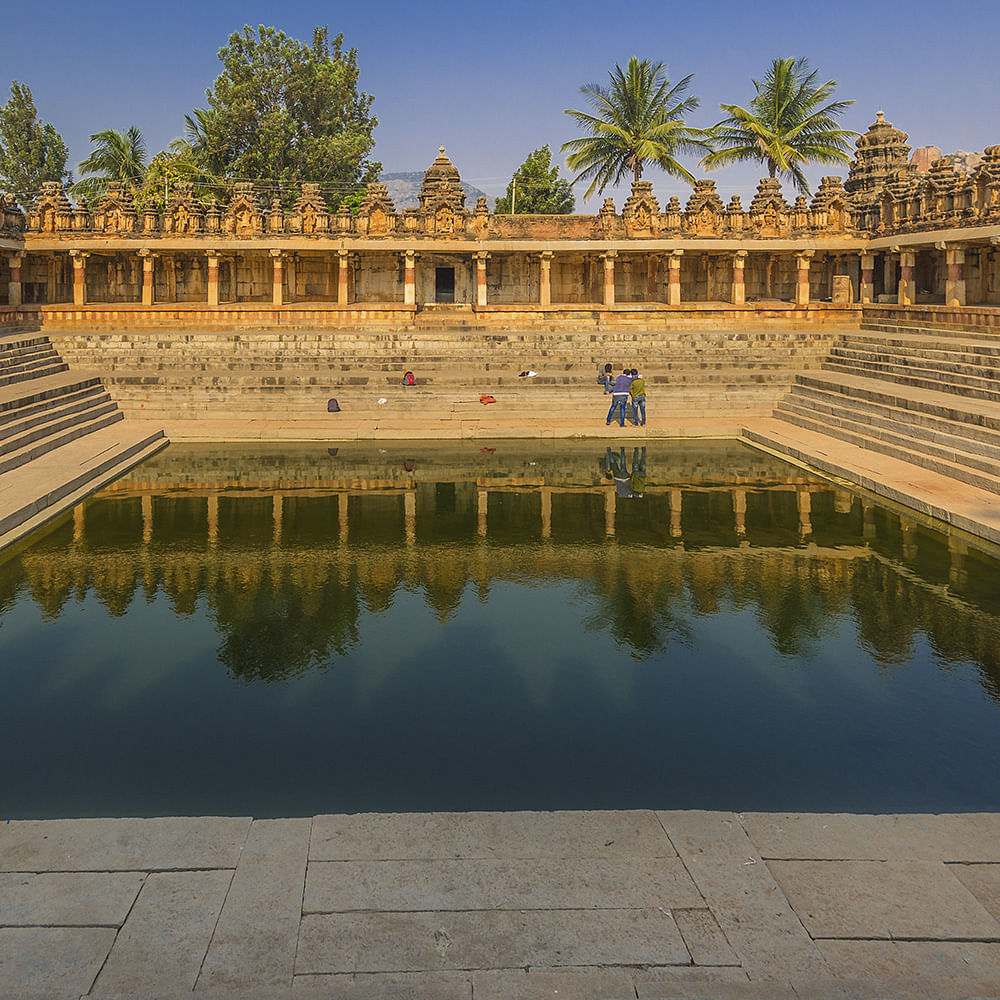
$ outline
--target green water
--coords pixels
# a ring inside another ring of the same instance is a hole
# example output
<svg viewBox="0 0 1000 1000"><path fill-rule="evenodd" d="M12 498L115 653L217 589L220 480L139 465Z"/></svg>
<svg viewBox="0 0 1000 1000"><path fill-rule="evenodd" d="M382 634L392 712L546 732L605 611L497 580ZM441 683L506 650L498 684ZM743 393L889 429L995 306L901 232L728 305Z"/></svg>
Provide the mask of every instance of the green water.
<svg viewBox="0 0 1000 1000"><path fill-rule="evenodd" d="M171 447L12 555L0 556L0 692L12 761L0 789L0 817L187 814L306 815L325 811L632 807L876 811L1000 810L1000 574L992 555L737 443L660 442L642 452L579 444L343 445L339 446Z"/></svg>

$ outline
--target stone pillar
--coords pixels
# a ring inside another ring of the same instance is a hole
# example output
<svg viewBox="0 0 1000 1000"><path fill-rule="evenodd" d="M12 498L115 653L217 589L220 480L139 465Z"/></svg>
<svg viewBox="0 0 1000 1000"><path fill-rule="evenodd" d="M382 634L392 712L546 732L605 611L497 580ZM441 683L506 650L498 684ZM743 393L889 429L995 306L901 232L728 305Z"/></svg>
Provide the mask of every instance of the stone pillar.
<svg viewBox="0 0 1000 1000"><path fill-rule="evenodd" d="M55 303L58 295L58 282L57 278L60 267L60 263L57 259L55 254L50 254L46 261L46 302L49 304Z"/></svg>
<svg viewBox="0 0 1000 1000"><path fill-rule="evenodd" d="M147 248L142 248L138 252L142 260L143 272L142 290L141 299L142 305L148 307L152 305L154 301L154 272L155 254Z"/></svg>
<svg viewBox="0 0 1000 1000"><path fill-rule="evenodd" d="M860 281L860 300L862 304L868 304L874 302L874 265L875 259L874 254L863 250L860 255L861 278Z"/></svg>
<svg viewBox="0 0 1000 1000"><path fill-rule="evenodd" d="M272 302L274 306L279 307L283 305L283 280L284 276L283 259L282 251L277 249L273 249L269 251L273 259L273 271Z"/></svg>
<svg viewBox="0 0 1000 1000"><path fill-rule="evenodd" d="M657 280L658 258L657 254L649 254L647 260L647 302L653 302L657 301Z"/></svg>
<svg viewBox="0 0 1000 1000"><path fill-rule="evenodd" d="M916 251L912 249L900 249L900 272L897 301L899 305L913 305L916 297L915 266Z"/></svg>
<svg viewBox="0 0 1000 1000"><path fill-rule="evenodd" d="M86 304L86 289L85 282L86 260L90 253L78 250L69 250L74 269L73 294L73 302L75 306L82 306Z"/></svg>
<svg viewBox="0 0 1000 1000"><path fill-rule="evenodd" d="M741 538L746 535L746 520L747 494L745 489L737 489L732 491L735 531L737 536Z"/></svg>
<svg viewBox="0 0 1000 1000"><path fill-rule="evenodd" d="M668 270L667 305L676 306L681 303L681 293L680 270L683 250L674 250L668 256Z"/></svg>
<svg viewBox="0 0 1000 1000"><path fill-rule="evenodd" d="M207 304L211 307L219 305L219 257L217 251L207 251Z"/></svg>
<svg viewBox="0 0 1000 1000"><path fill-rule="evenodd" d="M796 254L797 272L795 302L796 306L805 306L809 304L810 300L809 271L810 263L815 251L809 250Z"/></svg>
<svg viewBox="0 0 1000 1000"><path fill-rule="evenodd" d="M23 258L23 254L19 253L15 253L8 256L10 273L8 289L8 304L11 306L20 306L22 303L22 288L20 271Z"/></svg>
<svg viewBox="0 0 1000 1000"><path fill-rule="evenodd" d="M947 272L945 292L945 306L966 306L966 283L964 277L965 252L961 249L945 248Z"/></svg>
<svg viewBox="0 0 1000 1000"><path fill-rule="evenodd" d="M551 277L550 273L553 251L544 251L539 254L540 266L540 280L539 303L542 307L551 305Z"/></svg>
<svg viewBox="0 0 1000 1000"><path fill-rule="evenodd" d="M617 251L608 251L600 255L603 261L604 267L603 304L606 306L611 306L615 304L615 276L614 272L615 266L615 259L617 255Z"/></svg>
<svg viewBox="0 0 1000 1000"><path fill-rule="evenodd" d="M736 251L733 255L733 277L731 297L731 303L738 305L745 304L746 298L745 273L745 262L748 255L747 251Z"/></svg>
<svg viewBox="0 0 1000 1000"><path fill-rule="evenodd" d="M338 251L338 282L337 301L339 306L347 306L349 299L349 272L350 256L349 251L342 249Z"/></svg>
<svg viewBox="0 0 1000 1000"><path fill-rule="evenodd" d="M415 251L407 250L402 255L404 266L404 304L411 305L415 305L415 269L416 255Z"/></svg>
<svg viewBox="0 0 1000 1000"><path fill-rule="evenodd" d="M487 306L487 262L489 255L486 251L482 251L474 254L476 269L476 305L482 307Z"/></svg>

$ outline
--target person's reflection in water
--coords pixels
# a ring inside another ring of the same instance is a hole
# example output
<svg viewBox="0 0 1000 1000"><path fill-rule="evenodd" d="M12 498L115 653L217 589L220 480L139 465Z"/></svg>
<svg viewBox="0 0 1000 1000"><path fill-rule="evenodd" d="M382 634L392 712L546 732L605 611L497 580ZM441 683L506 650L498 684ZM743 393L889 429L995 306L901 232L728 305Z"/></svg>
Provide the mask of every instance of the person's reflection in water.
<svg viewBox="0 0 1000 1000"><path fill-rule="evenodd" d="M609 445L604 456L600 463L604 477L614 480L617 497L624 499L642 498L646 480L646 447L634 449L632 463L633 471L629 472L624 446L620 448L620 454L615 455Z"/></svg>

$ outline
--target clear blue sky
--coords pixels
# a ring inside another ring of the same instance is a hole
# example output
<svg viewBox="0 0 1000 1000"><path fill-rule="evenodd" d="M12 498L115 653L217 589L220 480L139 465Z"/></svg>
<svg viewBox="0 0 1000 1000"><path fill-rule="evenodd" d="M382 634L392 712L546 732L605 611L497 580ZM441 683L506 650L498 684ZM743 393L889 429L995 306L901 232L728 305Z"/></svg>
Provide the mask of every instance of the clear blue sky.
<svg viewBox="0 0 1000 1000"><path fill-rule="evenodd" d="M143 4L110 0L97 4L50 0L43 5L12 0L4 4L0 100L6 100L10 78L30 85L41 117L55 124L68 143L73 166L89 153L88 133L137 124L153 154L183 131L183 114L205 103L205 92L220 70L217 53L229 34L246 23L275 25L294 37L309 39L314 24L326 24L358 50L362 87L375 96L377 156L386 171L425 170L442 143L464 178L492 194L502 193L511 174L531 150L547 142L554 149L577 134L563 109L584 107L578 88L585 83L606 81L609 68L633 55L666 62L673 80L694 72L693 91L703 100L691 123L706 126L718 121L720 101L745 104L752 96L751 77L760 77L774 57L807 56L823 77L839 80L838 97L856 100L843 121L846 127L864 132L879 108L918 145L935 144L947 152L1000 143L1000 0L968 0L953 7L928 0L842 0L838 4L779 0L671 4L656 0L613 3L512 0L502 3L396 0L352 4L210 0ZM712 173L724 200L737 192L747 205L762 169L742 166ZM684 201L689 188L653 169L649 175L661 200L675 193ZM585 210L595 212L600 202L592 197ZM821 167L809 173L813 181L827 171Z"/></svg>

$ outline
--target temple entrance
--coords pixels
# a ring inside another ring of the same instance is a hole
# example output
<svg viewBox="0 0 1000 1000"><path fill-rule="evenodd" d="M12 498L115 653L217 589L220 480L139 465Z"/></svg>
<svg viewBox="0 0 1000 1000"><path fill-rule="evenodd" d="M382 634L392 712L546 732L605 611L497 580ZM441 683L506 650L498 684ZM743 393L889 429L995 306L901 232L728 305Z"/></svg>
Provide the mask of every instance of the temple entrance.
<svg viewBox="0 0 1000 1000"><path fill-rule="evenodd" d="M455 271L454 267L437 267L435 270L435 302L440 303L453 303L455 300Z"/></svg>

